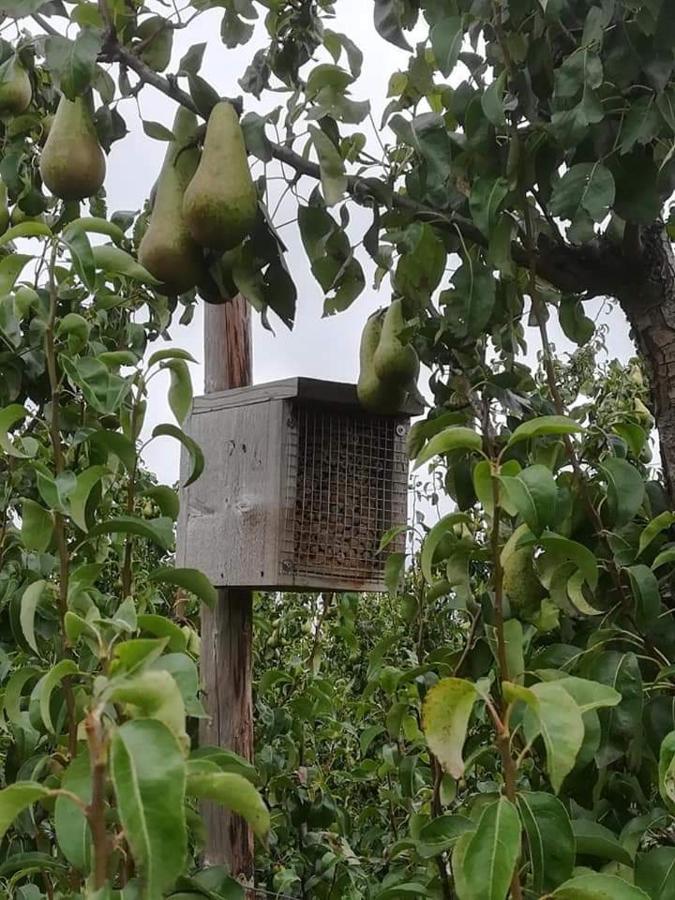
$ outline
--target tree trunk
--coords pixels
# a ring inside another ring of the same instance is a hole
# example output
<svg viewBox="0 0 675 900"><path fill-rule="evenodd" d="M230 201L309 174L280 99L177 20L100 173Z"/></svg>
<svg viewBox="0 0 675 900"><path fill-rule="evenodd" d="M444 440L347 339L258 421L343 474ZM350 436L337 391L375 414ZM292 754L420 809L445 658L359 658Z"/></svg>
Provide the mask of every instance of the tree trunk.
<svg viewBox="0 0 675 900"><path fill-rule="evenodd" d="M671 243L663 224L659 222L643 230L642 249L637 277L617 294L632 328L634 338L650 379L656 424L658 430L664 481L671 505L675 506L675 258Z"/></svg>

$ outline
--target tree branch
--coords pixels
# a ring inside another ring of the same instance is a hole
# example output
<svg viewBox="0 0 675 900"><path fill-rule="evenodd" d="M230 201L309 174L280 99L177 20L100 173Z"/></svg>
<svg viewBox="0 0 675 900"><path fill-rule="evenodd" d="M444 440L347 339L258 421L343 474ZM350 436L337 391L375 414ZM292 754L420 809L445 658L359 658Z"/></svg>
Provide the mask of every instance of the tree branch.
<svg viewBox="0 0 675 900"><path fill-rule="evenodd" d="M174 78L162 76L145 64L135 53L120 45L115 38L108 40L104 47L104 52L110 61L117 61L136 73L143 82L151 85L164 94L203 118L189 94L185 92L179 87Z"/></svg>
<svg viewBox="0 0 675 900"><path fill-rule="evenodd" d="M35 22L48 34L52 36L61 36L57 29L56 29L40 15L36 13L32 17Z"/></svg>
<svg viewBox="0 0 675 900"><path fill-rule="evenodd" d="M615 295L619 286L625 282L626 276L619 252L609 247L588 247L578 248L565 244L549 245L543 238L536 261L536 275L562 291L576 294L585 293L588 298L595 296ZM362 178L352 175L347 177L347 191L358 204L370 206L374 200L381 205L406 212L418 220L427 221L446 231L455 234L458 230L464 238L484 248L488 246L488 239L472 221L454 212L444 212L414 200L406 195L394 193L388 183L376 178ZM115 35L109 35L104 47L104 54L108 61L116 61L132 70L143 81L203 118L189 94L180 88L175 77L165 77L152 70L136 54L120 45ZM299 174L318 180L321 176L320 166L297 153L289 147L270 142L273 157ZM511 248L512 256L517 265L528 269L530 259L527 250L515 241ZM231 101L236 105L241 109L241 101Z"/></svg>
<svg viewBox="0 0 675 900"><path fill-rule="evenodd" d="M106 824L106 778L107 774L105 738L98 711L91 710L84 721L90 756L92 787L91 801L87 808L86 814L92 833L93 853L94 859L93 886L96 890L104 887L108 879L108 872L110 845Z"/></svg>

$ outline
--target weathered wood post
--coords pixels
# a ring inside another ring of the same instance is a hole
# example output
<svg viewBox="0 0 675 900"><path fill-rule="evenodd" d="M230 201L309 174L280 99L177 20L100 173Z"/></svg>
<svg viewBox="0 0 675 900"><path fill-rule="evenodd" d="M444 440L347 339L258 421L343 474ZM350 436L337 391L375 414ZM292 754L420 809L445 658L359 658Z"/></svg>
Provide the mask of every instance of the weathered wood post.
<svg viewBox="0 0 675 900"><path fill-rule="evenodd" d="M209 717L200 723L200 743L228 748L251 761L253 753L252 686L252 592L247 589L219 588L216 608L202 607L201 662L201 681L205 691L204 705ZM204 304L204 336L205 394L250 385L252 378L250 307L244 297L239 296L223 305ZM210 864L227 864L233 875L252 881L254 865L253 835L242 818L223 812L223 808L207 802L204 807L207 836L206 861Z"/></svg>

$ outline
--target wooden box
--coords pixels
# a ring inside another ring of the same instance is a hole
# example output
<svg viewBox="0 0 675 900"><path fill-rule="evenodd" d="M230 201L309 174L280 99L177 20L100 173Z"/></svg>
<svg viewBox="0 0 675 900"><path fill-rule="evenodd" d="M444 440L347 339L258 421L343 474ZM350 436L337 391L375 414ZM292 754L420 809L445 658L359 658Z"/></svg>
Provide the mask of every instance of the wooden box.
<svg viewBox="0 0 675 900"><path fill-rule="evenodd" d="M393 526L407 522L408 463L405 448L409 414L420 410L410 408L394 416L373 415L360 408L353 385L298 378L291 379L197 397L185 428L205 452L205 470L197 481L183 490L178 529L177 565L201 569L215 586L266 589L351 590L384 590L384 567L388 553L405 548L403 534L382 553L377 553L381 536ZM181 481L187 480L189 460L184 454Z"/></svg>

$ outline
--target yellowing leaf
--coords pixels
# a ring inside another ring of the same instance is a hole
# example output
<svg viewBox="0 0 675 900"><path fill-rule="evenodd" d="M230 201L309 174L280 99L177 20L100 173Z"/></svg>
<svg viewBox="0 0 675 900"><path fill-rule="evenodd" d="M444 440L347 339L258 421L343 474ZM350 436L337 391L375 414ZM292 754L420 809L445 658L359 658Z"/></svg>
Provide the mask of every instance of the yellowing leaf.
<svg viewBox="0 0 675 900"><path fill-rule="evenodd" d="M464 771L462 752L470 716L478 694L474 685L468 681L452 677L443 679L431 688L425 698L423 708L423 728L429 748L434 754L445 771L456 778L460 778Z"/></svg>
<svg viewBox="0 0 675 900"><path fill-rule="evenodd" d="M171 359L161 363L160 368L170 369L171 381L168 396L169 405L178 422L182 425L190 411L193 397L192 384L189 370L185 361L181 359Z"/></svg>

